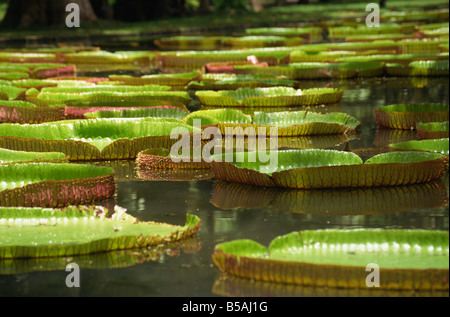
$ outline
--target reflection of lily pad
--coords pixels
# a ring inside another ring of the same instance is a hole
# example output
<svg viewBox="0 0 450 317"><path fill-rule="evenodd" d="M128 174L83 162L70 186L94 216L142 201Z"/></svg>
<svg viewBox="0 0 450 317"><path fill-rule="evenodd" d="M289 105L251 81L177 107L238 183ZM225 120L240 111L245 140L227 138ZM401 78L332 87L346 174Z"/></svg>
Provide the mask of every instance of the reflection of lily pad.
<svg viewBox="0 0 450 317"><path fill-rule="evenodd" d="M376 133L374 143L375 147L386 147L390 144L404 142L417 139L416 131L406 130L393 129L378 127Z"/></svg>
<svg viewBox="0 0 450 317"><path fill-rule="evenodd" d="M443 291L431 290L427 291L417 290L381 290L377 288L341 288L319 287L291 284L284 284L259 281L233 276L223 273L214 283L212 290L215 295L230 297L324 297L449 297L449 291Z"/></svg>
<svg viewBox="0 0 450 317"><path fill-rule="evenodd" d="M44 271L63 271L69 263L77 263L80 267L88 269L100 269L123 268L132 266L149 261L158 261L163 257L170 256L172 257L177 256L181 253L191 253L199 250L202 246L196 236L186 238L182 240L158 245L145 248L120 250L92 254L67 257L31 258L0 259L0 275L11 274L20 274L29 272Z"/></svg>
<svg viewBox="0 0 450 317"><path fill-rule="evenodd" d="M232 159L224 155L212 155L214 172L217 179L226 181L266 187L280 187L306 189L311 188L360 187L403 185L428 182L437 179L445 173L448 163L448 157L442 154L425 152L391 152L377 155L371 158L364 163L360 157L354 153L330 150L287 150L285 151L264 151L233 153Z"/></svg>
<svg viewBox="0 0 450 317"><path fill-rule="evenodd" d="M271 88L241 88L234 91L199 91L195 93L202 105L209 106L262 106L266 107L275 106L283 106L281 107L296 106L314 105L323 104L336 103L340 101L344 92L340 89L328 88L317 88L302 90L298 90L288 87L273 87Z"/></svg>
<svg viewBox="0 0 450 317"><path fill-rule="evenodd" d="M244 208L248 209L270 207L295 213L329 215L380 215L408 211L419 208L429 209L442 207L448 205L447 191L443 183L439 181L422 184L399 186L364 188L310 190L265 188L242 184L221 182L216 181L210 202L215 206L223 210L228 210L238 208Z"/></svg>
<svg viewBox="0 0 450 317"><path fill-rule="evenodd" d="M416 128L419 138L424 139L433 139L448 138L449 136L449 121L444 121L446 122L436 122L422 123L418 124Z"/></svg>
<svg viewBox="0 0 450 317"><path fill-rule="evenodd" d="M220 269L232 275L265 281L316 286L355 288L366 288L366 265L373 263L379 266L379 285L381 289L401 289L448 290L449 261L448 248L449 241L448 232L419 230L362 229L360 230L320 230L296 232L275 238L268 248L251 240L237 240L216 245L212 260Z"/></svg>
<svg viewBox="0 0 450 317"><path fill-rule="evenodd" d="M375 109L375 114L378 125L389 128L398 129L416 129L417 123L436 122L441 122L448 121L449 111L449 106L447 105L435 103L424 103L422 104L398 104L379 107Z"/></svg>
<svg viewBox="0 0 450 317"><path fill-rule="evenodd" d="M106 209L97 207L74 207L70 206L62 210L35 208L0 208L0 225L2 229L0 233L0 258L31 258L72 256L119 250L141 248L181 240L194 234L200 226L200 219L193 215L187 215L186 226L175 226L167 224L151 222L141 222L137 219L127 214L123 208L116 208L114 213L109 217Z"/></svg>
<svg viewBox="0 0 450 317"><path fill-rule="evenodd" d="M71 204L78 205L108 198L114 194L115 188L113 170L109 168L65 163L41 163L26 163L20 164L0 165L0 206L7 206L48 207L65 206Z"/></svg>

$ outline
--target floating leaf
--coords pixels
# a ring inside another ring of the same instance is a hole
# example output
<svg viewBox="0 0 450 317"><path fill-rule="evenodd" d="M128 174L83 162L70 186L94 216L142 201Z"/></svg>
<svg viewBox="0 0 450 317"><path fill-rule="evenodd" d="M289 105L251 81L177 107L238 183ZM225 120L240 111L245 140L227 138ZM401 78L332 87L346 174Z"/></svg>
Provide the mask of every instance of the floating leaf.
<svg viewBox="0 0 450 317"><path fill-rule="evenodd" d="M196 216L188 214L185 226L177 226L153 222L141 222L137 219L127 214L123 208L116 208L115 213L108 217L104 208L98 207L78 207L70 206L62 210L39 208L0 208L0 225L2 229L0 233L0 259L56 257L64 257L127 249L143 248L176 241L187 238L197 232L200 225L200 219Z"/></svg>
<svg viewBox="0 0 450 317"><path fill-rule="evenodd" d="M449 155L449 138L444 138L440 139L419 140L421 141L415 140L392 144L388 146L396 150L411 151L423 151L439 153Z"/></svg>
<svg viewBox="0 0 450 317"><path fill-rule="evenodd" d="M278 151L264 151L233 153L233 157L227 157L226 154L212 156L214 170L216 178L221 180L267 187L279 187L304 189L311 188L359 187L403 185L428 182L440 178L445 172L448 165L448 157L439 153L417 152L395 152L380 154L369 159L363 164L361 158L354 153L330 150L282 150Z"/></svg>
<svg viewBox="0 0 450 317"><path fill-rule="evenodd" d="M37 123L53 121L63 120L65 115L65 109L64 105L59 105L45 106L41 107L25 101L17 100L7 100L3 101L0 101L0 123Z"/></svg>
<svg viewBox="0 0 450 317"><path fill-rule="evenodd" d="M87 118L137 118L150 117L173 118L177 118L181 119L186 117L190 113L186 110L178 107L170 106L154 106L156 107L138 108L118 108L120 109L111 108L111 110L101 110L93 112L88 112L83 115Z"/></svg>
<svg viewBox="0 0 450 317"><path fill-rule="evenodd" d="M141 169L145 167L155 169L191 169L195 170L204 169L208 169L212 168L211 164L205 161L202 157L198 156L182 157L173 157L168 149L160 148L153 148L151 149L145 150L139 153L137 157L136 162Z"/></svg>
<svg viewBox="0 0 450 317"><path fill-rule="evenodd" d="M114 81L118 81L122 82L127 85L163 85L178 88L182 88L192 81L201 79L201 73L197 71L192 72L186 73L164 74L146 75L139 77L134 77L126 75L110 75L109 78Z"/></svg>
<svg viewBox="0 0 450 317"><path fill-rule="evenodd" d="M232 275L258 280L323 287L367 288L365 276L367 276L366 267L370 262L379 265L379 288L398 289L448 290L448 232L420 230L370 229L356 229L354 230L316 230L296 232L277 237L271 242L268 248L252 240L238 240L217 244L212 257L214 263L222 270Z"/></svg>
<svg viewBox="0 0 450 317"><path fill-rule="evenodd" d="M21 163L25 162L40 161L44 161L61 162L65 160L65 156L63 153L51 152L34 152L14 151L6 149L0 148L0 164L11 163L15 163L19 162Z"/></svg>
<svg viewBox="0 0 450 317"><path fill-rule="evenodd" d="M19 164L0 165L0 206L51 207L64 206L72 204L84 204L110 197L115 193L115 187L113 170L105 167L98 167L87 165L77 165L65 163L25 163Z"/></svg>
<svg viewBox="0 0 450 317"><path fill-rule="evenodd" d="M270 88L241 88L234 91L198 91L196 94L202 104L208 106L226 107L229 106L248 106L252 107L259 106L263 107L278 106L286 107L289 106L298 106L313 105L333 103L337 103L342 97L343 91L339 89L327 88L318 88L314 89L298 90L288 87L274 87Z"/></svg>
<svg viewBox="0 0 450 317"><path fill-rule="evenodd" d="M4 124L0 125L0 147L9 149L42 152L60 152L66 154L70 160L128 159L133 159L142 150L154 147L169 147L178 140L169 138L171 134L177 131L185 133L192 132L196 129L174 118L149 118L127 118L115 119L69 120L31 125Z"/></svg>
<svg viewBox="0 0 450 317"><path fill-rule="evenodd" d="M419 123L416 128L419 138L424 139L433 139L448 138L449 136L449 124L448 120L443 122L439 122Z"/></svg>
<svg viewBox="0 0 450 317"><path fill-rule="evenodd" d="M398 129L415 129L418 123L431 122L441 122L448 121L449 111L448 105L436 103L423 103L421 104L398 104L379 107L374 110L378 125L389 128Z"/></svg>

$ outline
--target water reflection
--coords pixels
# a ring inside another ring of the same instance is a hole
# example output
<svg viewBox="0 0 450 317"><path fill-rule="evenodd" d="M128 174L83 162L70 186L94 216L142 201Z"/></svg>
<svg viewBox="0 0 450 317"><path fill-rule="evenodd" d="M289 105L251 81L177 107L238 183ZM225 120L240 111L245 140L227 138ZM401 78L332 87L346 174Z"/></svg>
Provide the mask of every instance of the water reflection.
<svg viewBox="0 0 450 317"><path fill-rule="evenodd" d="M358 289L335 288L329 287L315 287L276 283L263 282L231 276L223 273L215 281L212 288L213 293L221 296L234 297L445 297L449 297L449 291L419 291L397 290L382 290L374 288Z"/></svg>
<svg viewBox="0 0 450 317"><path fill-rule="evenodd" d="M403 186L330 190L295 190L272 188L261 188L253 186L234 183L228 183L219 181L214 184L214 188L210 202L218 208L225 210L240 208L260 208L272 206L272 208L296 213L309 214L336 215L371 215L395 213L408 211L418 208L422 209L443 207L448 205L448 194L443 182L439 180L431 183Z"/></svg>
<svg viewBox="0 0 450 317"><path fill-rule="evenodd" d="M374 145L378 147L386 147L390 144L405 142L413 140L419 140L419 138L416 131L406 130L390 129L381 127L377 127L375 138Z"/></svg>
<svg viewBox="0 0 450 317"><path fill-rule="evenodd" d="M123 268L132 266L149 261L157 261L163 264L168 258L178 256L182 253L191 253L196 252L201 249L201 244L198 238L194 236L183 240L166 244L161 244L156 246L143 249L138 249L122 250L85 255L66 257L34 258L0 259L0 275L20 274L29 272L44 271L65 271L67 263L76 263L84 269L102 269Z"/></svg>

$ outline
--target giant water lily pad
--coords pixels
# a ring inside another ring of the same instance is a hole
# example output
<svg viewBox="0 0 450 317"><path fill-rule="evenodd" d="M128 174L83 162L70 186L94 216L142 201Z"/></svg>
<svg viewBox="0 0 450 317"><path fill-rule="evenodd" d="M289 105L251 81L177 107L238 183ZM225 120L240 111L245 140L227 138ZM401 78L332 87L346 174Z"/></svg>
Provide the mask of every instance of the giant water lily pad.
<svg viewBox="0 0 450 317"><path fill-rule="evenodd" d="M84 114L84 117L89 118L136 118L151 117L172 118L176 118L181 119L186 117L190 112L186 109L173 106L155 106L153 107L130 108L126 107L118 108L113 107L108 110L100 110L92 112L88 112Z"/></svg>
<svg viewBox="0 0 450 317"><path fill-rule="evenodd" d="M433 139L448 138L449 136L449 121L445 121L443 122L439 122L419 123L416 128L419 138L424 139Z"/></svg>
<svg viewBox="0 0 450 317"><path fill-rule="evenodd" d="M288 38L288 37L272 35L273 36L261 35L248 35L250 36L233 37L227 38L223 40L223 44L225 47L242 48L255 48L272 47L276 47L283 46L285 47L302 45L301 44L305 41L301 38Z"/></svg>
<svg viewBox="0 0 450 317"><path fill-rule="evenodd" d="M202 76L202 81L191 81L185 88L189 90L234 90L246 87L250 88L282 86L291 87L295 87L295 81L281 78L277 78L273 76L235 75L235 74L208 74Z"/></svg>
<svg viewBox="0 0 450 317"><path fill-rule="evenodd" d="M183 50L198 49L204 50L208 49L212 49L212 50L220 48L222 46L224 37L222 36L201 36L178 36L166 37L155 40L154 42L156 46L163 50L178 50L185 49Z"/></svg>
<svg viewBox="0 0 450 317"><path fill-rule="evenodd" d="M241 111L233 109L218 109L214 110L200 110L192 113L185 119L188 124L192 124L195 119L201 120L201 125L217 125L221 132L226 135L227 131L235 135L251 134L255 136L262 134L267 135L273 134L271 128L276 128L278 136L282 137L291 136L317 135L347 133L355 130L359 127L360 122L354 118L344 113L333 112L324 114L305 111L297 111L275 112L268 113L264 112L254 112L253 118L248 115L243 114Z"/></svg>
<svg viewBox="0 0 450 317"><path fill-rule="evenodd" d="M366 278L369 274L366 270L367 264L376 264L379 268L379 287L383 289L400 289L447 290L449 286L449 258L448 249L449 241L448 232L420 230L366 229L354 230L316 230L296 232L277 237L271 242L268 248L252 240L238 240L217 244L212 256L214 263L222 270L232 275L258 280L314 286L357 288L366 288Z"/></svg>
<svg viewBox="0 0 450 317"><path fill-rule="evenodd" d="M444 138L440 139L418 140L414 140L392 144L388 146L395 150L412 151L424 151L444 154L449 156L449 138Z"/></svg>
<svg viewBox="0 0 450 317"><path fill-rule="evenodd" d="M236 50L204 51L183 51L165 52L155 57L155 60L159 59L165 67L201 67L206 64L216 62L224 62L247 61L248 56L255 56L261 62L266 62L270 65L275 65L282 62L288 58L290 52L295 49L291 47L278 47L274 48L259 48Z"/></svg>
<svg viewBox="0 0 450 317"><path fill-rule="evenodd" d="M127 75L110 75L109 78L114 81L122 82L127 85L150 85L148 84L169 86L173 88L182 88L192 81L201 79L201 73L197 71L192 72L184 73L166 74L162 74L146 75L139 77L134 77Z"/></svg>
<svg viewBox="0 0 450 317"><path fill-rule="evenodd" d="M297 80L304 79L316 79L339 78L372 77L382 76L384 73L384 62L367 62L361 61L359 62L325 63L326 62L313 62L293 63L282 66L276 66L264 67L249 65L239 66L235 66L234 71L237 74L269 74L277 76L284 76L288 78Z"/></svg>
<svg viewBox="0 0 450 317"><path fill-rule="evenodd" d="M115 191L114 175L112 169L104 167L63 163L26 163L18 164L0 165L0 206L52 207L90 203L94 201L105 199L112 196Z"/></svg>
<svg viewBox="0 0 450 317"><path fill-rule="evenodd" d="M73 256L118 250L144 248L160 244L164 244L186 238L197 232L200 225L200 219L193 215L188 215L185 226L176 226L162 223L150 222L142 222L126 213L124 209L116 207L112 215L107 214L108 210L101 207L78 207L70 206L62 210L41 208L0 208L0 242L0 259L17 258L33 258Z"/></svg>
<svg viewBox="0 0 450 317"><path fill-rule="evenodd" d="M196 95L199 99L202 105L209 106L223 107L230 106L251 106L249 107L262 106L266 107L275 106L287 107L290 106L302 106L335 103L340 101L344 92L340 89L328 88L321 88L301 90L288 87L273 87L271 88L241 88L234 91L197 91Z"/></svg>
<svg viewBox="0 0 450 317"><path fill-rule="evenodd" d="M257 186L295 188L303 189L314 188L359 187L402 185L429 182L442 176L446 171L448 164L448 157L442 154L425 152L393 152L376 155L365 162L355 153L331 150L316 150L261 151L233 153L233 157L226 154L212 156L214 172L217 179L232 182L249 184Z"/></svg>
<svg viewBox="0 0 450 317"><path fill-rule="evenodd" d="M65 113L65 109L64 105L58 104L51 106L37 106L29 102L24 101L20 100L5 100L0 102L0 123L37 123L53 121L63 120Z"/></svg>
<svg viewBox="0 0 450 317"><path fill-rule="evenodd" d="M449 111L449 106L444 104L436 103L424 103L420 104L398 104L378 107L374 111L378 125L389 128L398 129L416 129L417 124L431 122L441 122L448 121Z"/></svg>
<svg viewBox="0 0 450 317"><path fill-rule="evenodd" d="M122 118L79 120L69 120L31 125L5 124L0 125L0 147L16 150L43 152L60 152L66 154L70 160L128 159L134 159L139 151L153 147L169 147L177 140L169 138L171 134L179 131L188 133L194 131L195 127L185 124L176 118Z"/></svg>
<svg viewBox="0 0 450 317"><path fill-rule="evenodd" d="M172 156L168 149L160 148L152 148L139 152L136 161L137 165L142 169L146 167L154 169L190 169L194 170L205 169L210 169L211 167L210 162L206 162L201 156L196 156L190 155L189 157L177 156Z"/></svg>
<svg viewBox="0 0 450 317"><path fill-rule="evenodd" d="M426 76L424 77L433 76L449 76L449 60L425 60L423 61L414 61L405 66L401 64L395 63L391 63L386 65L386 71L388 75L393 76Z"/></svg>
<svg viewBox="0 0 450 317"><path fill-rule="evenodd" d="M19 162L21 163L25 162L42 161L61 162L67 159L63 153L51 152L34 152L16 151L0 148L0 164L15 163Z"/></svg>
<svg viewBox="0 0 450 317"><path fill-rule="evenodd" d="M148 108L177 108L181 111L188 112L187 108L182 102L174 100L173 101L153 99L155 100L137 100L139 99L130 100L127 98L123 99L111 98L112 99L98 100L90 100L78 101L74 100L66 102L66 117L69 119L80 119L85 118L85 114L100 111L111 111L116 110L121 111L125 109ZM97 114L101 117L103 114Z"/></svg>
<svg viewBox="0 0 450 317"><path fill-rule="evenodd" d="M322 33L323 29L320 27L313 26L311 27L270 27L252 28L248 28L245 30L246 34L253 35L279 36L290 37L298 37L308 39L317 39L317 40L322 38Z"/></svg>

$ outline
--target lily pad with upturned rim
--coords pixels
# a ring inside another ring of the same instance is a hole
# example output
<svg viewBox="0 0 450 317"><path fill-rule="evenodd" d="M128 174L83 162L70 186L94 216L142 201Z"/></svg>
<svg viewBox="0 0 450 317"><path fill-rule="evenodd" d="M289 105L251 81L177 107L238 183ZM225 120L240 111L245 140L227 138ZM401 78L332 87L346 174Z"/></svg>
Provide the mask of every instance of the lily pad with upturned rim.
<svg viewBox="0 0 450 317"><path fill-rule="evenodd" d="M139 152L145 149L155 147L169 147L177 140L169 138L171 134L177 131L184 133L192 133L196 128L185 124L176 118L121 118L82 120L68 120L32 125L4 124L0 125L0 147L15 150L43 152L60 152L66 154L69 160L93 160L116 159L134 159Z"/></svg>
<svg viewBox="0 0 450 317"><path fill-rule="evenodd" d="M376 118L377 124L384 127L395 129L404 129L408 130L412 129L416 129L417 124L431 122L441 122L448 121L449 111L449 106L444 104L436 103L423 103L419 104L397 104L379 107L374 110Z"/></svg>
<svg viewBox="0 0 450 317"><path fill-rule="evenodd" d="M246 152L234 153L232 158L225 156L225 154L212 156L214 173L217 179L230 182L234 182L266 187L274 187L297 188L301 189L318 188L363 187L403 185L429 182L439 178L444 174L448 166L448 156L436 153L422 152L392 152L376 155L365 162L355 153L331 150L315 150L291 150Z"/></svg>
<svg viewBox="0 0 450 317"><path fill-rule="evenodd" d="M0 100L0 123L19 123L24 124L38 123L54 121L63 120L65 116L65 106L62 104L57 104L50 106L37 106L32 103L20 100Z"/></svg>
<svg viewBox="0 0 450 317"><path fill-rule="evenodd" d="M448 252L448 232L427 230L373 229L355 229L353 230L310 230L292 233L277 237L271 242L268 248L254 241L245 239L227 242L216 245L212 258L217 267L230 274L252 279L281 283L288 283L315 286L356 288L366 288L366 265L373 263L379 267L379 288L396 289L445 290L449 289Z"/></svg>
<svg viewBox="0 0 450 317"><path fill-rule="evenodd" d="M448 138L449 136L449 121L446 121L442 122L435 122L423 123L419 123L416 128L417 129L417 133L420 139L433 139Z"/></svg>
<svg viewBox="0 0 450 317"><path fill-rule="evenodd" d="M444 154L449 156L449 138L443 138L441 139L415 140L405 142L390 144L389 147L395 150L408 151L424 151Z"/></svg>
<svg viewBox="0 0 450 317"><path fill-rule="evenodd" d="M34 152L16 151L0 148L0 164L18 163L29 162L43 161L56 162L62 162L66 160L66 156L62 153L54 152Z"/></svg>
<svg viewBox="0 0 450 317"><path fill-rule="evenodd" d="M195 71L186 73L162 74L146 75L140 77L136 77L125 75L110 75L109 79L122 82L127 85L150 85L148 84L157 85L161 85L179 88L182 88L187 85L190 81L200 80L201 76L201 72Z"/></svg>
<svg viewBox="0 0 450 317"><path fill-rule="evenodd" d="M111 168L64 163L47 163L40 162L36 163L28 163L0 165L0 206L48 207L57 207L90 203L94 201L105 199L112 196L115 191L114 172Z"/></svg>
<svg viewBox="0 0 450 317"><path fill-rule="evenodd" d="M197 216L187 214L185 226L178 226L153 222L142 222L126 213L123 208L117 207L112 215L107 214L108 210L102 207L88 206L78 207L70 206L63 209L29 208L0 208L0 237L0 259L33 258L73 256L119 250L144 248L181 240L193 235L199 230L200 220Z"/></svg>
<svg viewBox="0 0 450 317"><path fill-rule="evenodd" d="M266 106L264 107L277 106L285 107L292 106L300 106L336 103L340 101L343 94L343 90L331 88L318 88L301 90L288 87L273 87L271 88L242 88L232 91L197 91L196 95L202 105L209 106L223 107L230 106L241 106L245 107Z"/></svg>

